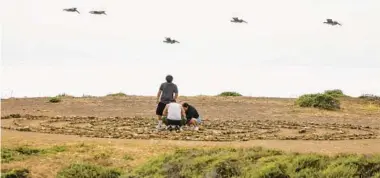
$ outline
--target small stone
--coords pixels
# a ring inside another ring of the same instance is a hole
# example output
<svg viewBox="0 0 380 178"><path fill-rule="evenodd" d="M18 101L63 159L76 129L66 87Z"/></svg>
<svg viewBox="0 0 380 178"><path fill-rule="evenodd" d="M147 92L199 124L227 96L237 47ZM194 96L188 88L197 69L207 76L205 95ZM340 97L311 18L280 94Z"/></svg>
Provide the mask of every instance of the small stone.
<svg viewBox="0 0 380 178"><path fill-rule="evenodd" d="M30 126L24 126L26 127L22 127L15 130L24 131L30 131L32 130L28 127Z"/></svg>
<svg viewBox="0 0 380 178"><path fill-rule="evenodd" d="M300 133L306 133L307 130L305 128L298 131Z"/></svg>
<svg viewBox="0 0 380 178"><path fill-rule="evenodd" d="M137 131L138 134L143 134L144 132L145 131L141 128L138 128Z"/></svg>

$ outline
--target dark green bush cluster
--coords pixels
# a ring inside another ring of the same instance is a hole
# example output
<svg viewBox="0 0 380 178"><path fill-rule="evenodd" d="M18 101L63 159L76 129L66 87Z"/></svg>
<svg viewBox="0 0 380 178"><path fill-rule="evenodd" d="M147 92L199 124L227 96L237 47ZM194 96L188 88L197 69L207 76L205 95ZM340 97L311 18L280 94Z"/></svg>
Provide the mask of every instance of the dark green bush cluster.
<svg viewBox="0 0 380 178"><path fill-rule="evenodd" d="M20 169L13 169L9 171L3 171L5 172L1 174L1 178L27 178L29 177L29 173L30 173L28 169L22 168Z"/></svg>
<svg viewBox="0 0 380 178"><path fill-rule="evenodd" d="M335 89L333 90L327 90L323 93L329 95L330 95L334 97L345 97L346 96L343 92L343 91L339 89Z"/></svg>
<svg viewBox="0 0 380 178"><path fill-rule="evenodd" d="M301 107L311 107L329 110L333 110L340 109L340 103L339 99L328 94L306 94L301 96L296 100L296 104Z"/></svg>
<svg viewBox="0 0 380 178"><path fill-rule="evenodd" d="M21 160L26 156L36 155L40 153L43 150L31 148L25 147L18 147L16 148L11 149L9 148L2 148L1 151L1 155L2 157L1 162L5 162L6 163L12 161Z"/></svg>
<svg viewBox="0 0 380 178"><path fill-rule="evenodd" d="M223 92L218 95L219 96L243 96L239 93L231 91L226 91L228 92Z"/></svg>
<svg viewBox="0 0 380 178"><path fill-rule="evenodd" d="M54 97L51 97L49 100L49 102L53 103L57 103L61 102L63 98L73 98L74 96L64 93L63 93L61 94L60 94Z"/></svg>
<svg viewBox="0 0 380 178"><path fill-rule="evenodd" d="M63 93L56 96L57 97L62 97L60 98L65 97L71 97L71 98L75 97L66 93Z"/></svg>
<svg viewBox="0 0 380 178"><path fill-rule="evenodd" d="M367 101L372 102L370 103L380 104L380 96L375 95L371 94L364 94L360 96L359 97L359 98L364 100Z"/></svg>
<svg viewBox="0 0 380 178"><path fill-rule="evenodd" d="M62 101L61 97L55 96L57 97L51 97L49 100L49 102L54 103L58 103Z"/></svg>
<svg viewBox="0 0 380 178"><path fill-rule="evenodd" d="M1 148L1 162L3 163L7 163L11 161L23 160L25 158L29 156L44 154L49 153L53 153L62 152L66 150L66 147L64 146L56 146L49 148L43 149L33 148L26 146L18 146L20 147L10 148L4 148L6 147Z"/></svg>
<svg viewBox="0 0 380 178"><path fill-rule="evenodd" d="M348 178L351 177L376 177L380 176L380 155L373 156L347 155L343 155L331 157L313 154L286 154L282 152L271 150L266 150L259 148L239 149L216 148L218 149L195 149L179 150L174 153L155 158L123 177L155 177L159 178L170 177L180 177L184 178L191 177L207 177L234 178L241 177L264 178L319 178L342 177Z"/></svg>
<svg viewBox="0 0 380 178"><path fill-rule="evenodd" d="M120 172L115 170L95 165L89 164L82 164L76 163L78 164L73 164L59 171L56 177L59 178L118 178L121 174Z"/></svg>
<svg viewBox="0 0 380 178"><path fill-rule="evenodd" d="M120 92L118 93L114 93L106 95L109 96L118 97L127 96L127 94Z"/></svg>

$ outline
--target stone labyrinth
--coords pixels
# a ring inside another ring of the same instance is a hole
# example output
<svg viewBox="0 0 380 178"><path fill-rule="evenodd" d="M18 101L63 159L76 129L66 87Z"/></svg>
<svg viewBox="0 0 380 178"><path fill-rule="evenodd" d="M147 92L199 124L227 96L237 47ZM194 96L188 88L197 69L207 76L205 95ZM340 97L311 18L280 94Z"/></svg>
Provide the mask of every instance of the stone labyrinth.
<svg viewBox="0 0 380 178"><path fill-rule="evenodd" d="M244 141L261 139L266 140L332 140L379 139L379 128L366 127L348 124L297 123L287 121L261 120L241 120L237 121L229 120L207 120L202 123L199 131L194 131L186 128L181 132L163 130L158 132L155 128L157 122L152 118L126 118L112 117L108 118L88 117L76 117L59 116L53 117L12 114L12 115L2 117L2 129L8 129L22 131L83 136L88 137L130 139L155 139L178 140L211 141Z"/></svg>

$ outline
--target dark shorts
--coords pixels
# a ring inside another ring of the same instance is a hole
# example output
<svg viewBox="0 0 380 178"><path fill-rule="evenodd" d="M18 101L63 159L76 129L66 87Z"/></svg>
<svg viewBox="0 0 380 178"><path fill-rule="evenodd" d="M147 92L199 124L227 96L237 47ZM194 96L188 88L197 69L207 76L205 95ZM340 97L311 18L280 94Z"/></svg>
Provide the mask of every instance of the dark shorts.
<svg viewBox="0 0 380 178"><path fill-rule="evenodd" d="M163 122L167 125L176 125L180 126L185 125L186 121L186 120L187 119L183 118L180 120L172 120L168 119L165 117L163 117Z"/></svg>
<svg viewBox="0 0 380 178"><path fill-rule="evenodd" d="M187 119L186 122L186 124L190 124L188 123L193 119Z"/></svg>
<svg viewBox="0 0 380 178"><path fill-rule="evenodd" d="M165 108L166 104L161 102L159 102L156 109L156 115L161 116L163 115L163 112Z"/></svg>
<svg viewBox="0 0 380 178"><path fill-rule="evenodd" d="M193 119L195 119L198 124L202 123L201 122L201 117L200 116L197 118L187 119L186 122L186 124L190 124L188 123Z"/></svg>

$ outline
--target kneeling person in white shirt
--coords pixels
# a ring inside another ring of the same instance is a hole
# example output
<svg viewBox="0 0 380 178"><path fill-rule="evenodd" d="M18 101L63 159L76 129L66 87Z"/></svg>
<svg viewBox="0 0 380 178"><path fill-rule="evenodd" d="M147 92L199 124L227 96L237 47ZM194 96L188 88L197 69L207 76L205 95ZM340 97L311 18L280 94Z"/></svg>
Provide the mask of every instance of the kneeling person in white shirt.
<svg viewBox="0 0 380 178"><path fill-rule="evenodd" d="M178 129L181 129L181 126L185 124L186 122L185 116L186 117L185 111L181 104L176 102L177 101L173 100L168 104L166 105L164 110L163 113L163 122L168 126L174 126Z"/></svg>

